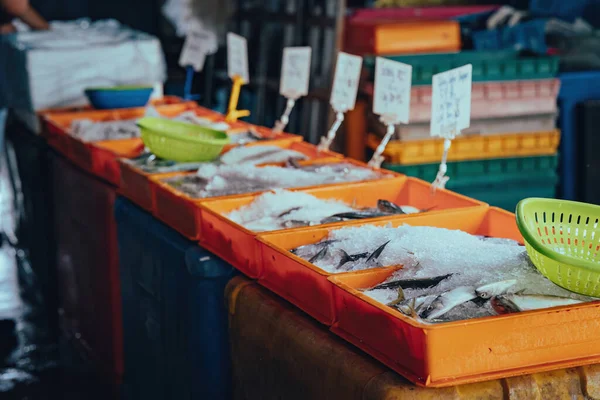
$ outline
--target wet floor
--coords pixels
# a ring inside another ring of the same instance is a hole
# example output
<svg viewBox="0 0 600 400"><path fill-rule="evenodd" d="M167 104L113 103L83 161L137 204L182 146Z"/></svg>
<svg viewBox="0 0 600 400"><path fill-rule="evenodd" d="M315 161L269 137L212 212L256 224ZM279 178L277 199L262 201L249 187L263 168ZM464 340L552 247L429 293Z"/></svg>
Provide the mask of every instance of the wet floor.
<svg viewBox="0 0 600 400"><path fill-rule="evenodd" d="M46 298L48 290L42 290L41 279L30 264L31 256L29 250L20 246L16 228L18 219L14 199L14 184L9 184L5 159L0 152L0 400L10 399L23 400L71 400L96 399L109 400L116 398L113 391L99 380L89 365L74 351L72 346L56 331L56 310L49 310L48 304L55 304Z"/></svg>
<svg viewBox="0 0 600 400"><path fill-rule="evenodd" d="M84 399L110 399L115 397L107 386L100 384L93 371L64 338L49 333L47 328L50 317L44 309L44 302L33 272L29 265L26 251L13 247L4 239L0 251L0 399L46 400L61 399L67 400Z"/></svg>

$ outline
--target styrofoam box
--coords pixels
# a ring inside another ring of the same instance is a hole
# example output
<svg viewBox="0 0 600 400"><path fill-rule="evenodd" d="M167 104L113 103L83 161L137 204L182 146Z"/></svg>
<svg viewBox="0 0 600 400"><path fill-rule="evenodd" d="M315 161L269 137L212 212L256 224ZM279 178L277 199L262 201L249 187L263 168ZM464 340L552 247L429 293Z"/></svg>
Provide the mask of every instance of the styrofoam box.
<svg viewBox="0 0 600 400"><path fill-rule="evenodd" d="M162 84L166 78L166 65L160 43L156 37L130 29L113 20L108 20L91 23L85 19L63 23L52 23L52 30L43 32L22 32L15 35L5 35L0 38L0 106L19 110L21 114L47 109L70 106L87 105L84 89L92 87L147 84L152 85Z"/></svg>

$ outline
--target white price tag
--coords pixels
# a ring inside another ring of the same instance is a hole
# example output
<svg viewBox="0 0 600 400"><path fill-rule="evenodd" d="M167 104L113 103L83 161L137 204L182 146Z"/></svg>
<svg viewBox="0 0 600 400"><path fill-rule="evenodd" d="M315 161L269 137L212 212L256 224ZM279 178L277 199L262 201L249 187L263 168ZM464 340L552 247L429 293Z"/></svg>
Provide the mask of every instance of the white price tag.
<svg viewBox="0 0 600 400"><path fill-rule="evenodd" d="M386 124L408 123L410 112L410 98L412 78L412 66L380 57L376 59L373 112L379 115Z"/></svg>
<svg viewBox="0 0 600 400"><path fill-rule="evenodd" d="M248 59L247 52L247 40L241 36L230 32L227 35L227 48L228 70L228 75L232 80L236 75L242 78L246 85L249 81Z"/></svg>
<svg viewBox="0 0 600 400"><path fill-rule="evenodd" d="M288 47L283 49L283 55L281 75L280 86L280 94L286 98L295 99L304 96L308 93L311 61L311 47Z"/></svg>
<svg viewBox="0 0 600 400"><path fill-rule="evenodd" d="M360 77L362 65L362 57L340 52L337 57L336 66L330 102L333 109L339 112L345 112L354 109Z"/></svg>
<svg viewBox="0 0 600 400"><path fill-rule="evenodd" d="M192 66L195 71L198 72L202 71L205 61L206 55L214 53L217 49L216 35L212 32L201 30L192 30L187 34L179 60L179 65L183 67Z"/></svg>
<svg viewBox="0 0 600 400"><path fill-rule="evenodd" d="M472 65L469 64L464 66L434 75L432 83L432 108L430 132L431 136L437 136L451 139L460 134L461 130L468 128L470 125L471 101L472 73Z"/></svg>

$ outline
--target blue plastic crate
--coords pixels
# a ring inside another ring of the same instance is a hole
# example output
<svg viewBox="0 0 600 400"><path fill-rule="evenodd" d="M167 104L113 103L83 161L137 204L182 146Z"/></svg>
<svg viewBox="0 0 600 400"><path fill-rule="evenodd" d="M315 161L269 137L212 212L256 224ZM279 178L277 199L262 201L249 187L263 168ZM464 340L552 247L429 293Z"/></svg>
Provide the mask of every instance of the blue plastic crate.
<svg viewBox="0 0 600 400"><path fill-rule="evenodd" d="M559 191L559 196L564 199L569 200L577 200L577 191L580 184L580 180L578 172L578 166L577 151L580 133L578 129L576 110L577 105L585 101L592 100L600 100L600 72L574 72L560 74L561 85L558 98L559 102L559 126L561 130L560 159L561 183Z"/></svg>
<svg viewBox="0 0 600 400"><path fill-rule="evenodd" d="M546 19L539 19L521 23L512 27L504 27L499 29L479 31L472 34L473 45L476 50L485 50L483 51L511 49L520 51L523 50L529 50L540 54L544 54L548 51L545 41Z"/></svg>
<svg viewBox="0 0 600 400"><path fill-rule="evenodd" d="M594 0L531 0L529 6L529 10L533 15L556 17L567 20L572 20L583 15L585 9L589 4L594 2Z"/></svg>
<svg viewBox="0 0 600 400"><path fill-rule="evenodd" d="M231 395L231 380L227 320L227 312L224 306L223 294L226 283L237 273L231 266L212 254L184 238L127 200L118 197L115 207L118 234L122 291L125 369L124 380L126 400L207 399L229 399Z"/></svg>

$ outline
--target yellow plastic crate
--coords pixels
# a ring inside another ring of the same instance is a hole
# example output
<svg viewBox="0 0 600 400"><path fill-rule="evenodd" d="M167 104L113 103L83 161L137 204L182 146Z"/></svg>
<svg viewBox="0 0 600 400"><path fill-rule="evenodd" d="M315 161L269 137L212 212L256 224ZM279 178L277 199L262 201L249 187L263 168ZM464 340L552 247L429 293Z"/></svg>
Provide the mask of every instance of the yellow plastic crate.
<svg viewBox="0 0 600 400"><path fill-rule="evenodd" d="M448 161L458 161L496 158L552 155L556 153L560 140L560 130L504 134L489 136L473 136L459 137L453 140L448 156ZM384 154L387 162L397 164L418 164L440 162L443 152L443 139L429 139L413 141L390 141L385 149ZM374 150L379 144L381 139L373 134L369 134L367 141L368 147Z"/></svg>

